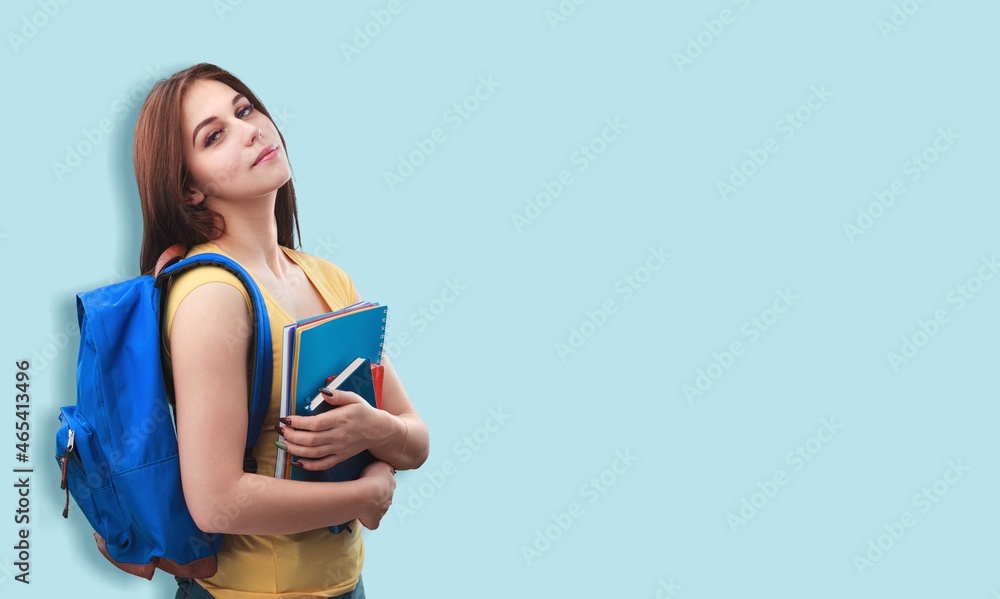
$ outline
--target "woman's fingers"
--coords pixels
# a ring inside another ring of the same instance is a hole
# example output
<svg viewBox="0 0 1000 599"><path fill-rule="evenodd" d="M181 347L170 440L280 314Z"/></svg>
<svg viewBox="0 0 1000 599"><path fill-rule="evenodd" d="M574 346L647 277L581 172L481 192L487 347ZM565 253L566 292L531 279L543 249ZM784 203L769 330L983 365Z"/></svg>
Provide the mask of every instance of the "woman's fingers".
<svg viewBox="0 0 1000 599"><path fill-rule="evenodd" d="M319 394L332 408L320 413L312 415L296 415L280 418L279 422L287 428L310 431L320 431L332 428L332 423L336 416L336 408L353 404L363 404L362 407L370 407L366 401L354 392L339 390L333 390L330 395L323 393Z"/></svg>
<svg viewBox="0 0 1000 599"><path fill-rule="evenodd" d="M301 456L299 456L293 452L293 464L306 470L313 471L318 471L325 470L343 461L345 459L336 454L329 455L319 458L312 459Z"/></svg>
<svg viewBox="0 0 1000 599"><path fill-rule="evenodd" d="M339 406L361 402L368 403L356 393L344 390L329 390L325 388L319 388L320 394L327 403L335 406Z"/></svg>
<svg viewBox="0 0 1000 599"><path fill-rule="evenodd" d="M290 416L279 419L280 425L285 431L290 430L312 431L325 430L331 426L325 419L321 419L322 414L314 416Z"/></svg>
<svg viewBox="0 0 1000 599"><path fill-rule="evenodd" d="M325 444L310 446L297 444L287 440L283 442L286 450L294 456L302 458L311 459L323 458L336 453L336 448L330 444Z"/></svg>
<svg viewBox="0 0 1000 599"><path fill-rule="evenodd" d="M309 430L299 430L286 426L278 427L278 431L286 443L292 443L299 446L314 447L337 442L333 427L322 431L329 431L329 433L322 434Z"/></svg>
<svg viewBox="0 0 1000 599"><path fill-rule="evenodd" d="M339 456L328 456L328 457L316 460L299 459L299 467L311 471L322 471L328 469L337 464L343 461Z"/></svg>

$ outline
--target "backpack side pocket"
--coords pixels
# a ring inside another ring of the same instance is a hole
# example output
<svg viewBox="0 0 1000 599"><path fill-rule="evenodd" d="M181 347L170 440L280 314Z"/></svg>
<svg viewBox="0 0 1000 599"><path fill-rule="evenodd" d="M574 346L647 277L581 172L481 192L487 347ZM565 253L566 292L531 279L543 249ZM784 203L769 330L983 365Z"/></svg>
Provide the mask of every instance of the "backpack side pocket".
<svg viewBox="0 0 1000 599"><path fill-rule="evenodd" d="M127 537L126 526L112 482L110 469L92 428L73 405L60 408L61 426L56 435L56 459L62 471L62 483L67 492L67 500L63 515L67 518L69 505L68 496L71 495L95 531L109 542L119 543Z"/></svg>

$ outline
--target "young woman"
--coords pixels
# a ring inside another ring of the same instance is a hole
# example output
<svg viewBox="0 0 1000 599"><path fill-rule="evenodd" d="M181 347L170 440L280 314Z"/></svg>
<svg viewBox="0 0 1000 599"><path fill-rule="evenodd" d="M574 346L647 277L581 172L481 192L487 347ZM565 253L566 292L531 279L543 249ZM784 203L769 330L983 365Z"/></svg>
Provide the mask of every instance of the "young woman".
<svg viewBox="0 0 1000 599"><path fill-rule="evenodd" d="M257 474L243 472L243 457L247 428L248 365L249 297L235 276L219 267L197 267L172 279L165 310L164 349L173 373L181 475L187 506L200 529L225 535L215 575L200 580L178 578L178 597L214 597L240 599L319 597L363 597L361 527L356 523L337 535L326 527L355 520L375 530L392 501L395 470L420 467L430 450L427 429L412 405L392 365L386 360L382 410L375 410L353 392L335 392L327 401L341 407L315 416L293 416L278 422L281 342L273 343L273 374L269 411L254 454L258 464ZM144 221L141 272L150 272L163 251L177 243L188 245L187 255L211 251L229 256L251 273L265 299L273 340L279 340L282 327L294 321L347 306L361 299L349 276L334 264L293 249L293 233L298 234L296 199L284 140L262 103L240 80L221 68L202 63L179 72L154 85L138 116L133 156ZM318 471L366 449L377 458L355 482L317 483L272 478L279 432L292 455L302 456L301 467Z"/></svg>

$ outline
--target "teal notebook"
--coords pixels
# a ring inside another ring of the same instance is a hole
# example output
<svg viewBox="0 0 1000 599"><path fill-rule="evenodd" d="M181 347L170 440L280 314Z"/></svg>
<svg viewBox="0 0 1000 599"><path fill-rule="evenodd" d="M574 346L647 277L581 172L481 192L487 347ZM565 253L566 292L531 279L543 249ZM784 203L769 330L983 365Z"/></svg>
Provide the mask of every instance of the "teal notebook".
<svg viewBox="0 0 1000 599"><path fill-rule="evenodd" d="M329 314L303 320L286 327L283 336L282 361L282 390L280 416L297 415L312 415L307 406L319 393L319 388L325 386L327 378L341 372L357 358L364 358L375 364L381 364L384 347L387 307L369 302L363 302ZM291 466L292 455L278 448L275 470L275 477L296 480L326 481L349 480L337 476L337 465L329 471L314 472Z"/></svg>

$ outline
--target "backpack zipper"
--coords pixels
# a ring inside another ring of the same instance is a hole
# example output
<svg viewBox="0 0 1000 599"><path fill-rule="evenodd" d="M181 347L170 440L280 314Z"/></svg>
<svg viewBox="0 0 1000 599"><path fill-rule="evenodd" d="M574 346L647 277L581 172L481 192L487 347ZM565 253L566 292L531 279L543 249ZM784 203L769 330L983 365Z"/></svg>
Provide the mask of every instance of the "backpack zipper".
<svg viewBox="0 0 1000 599"><path fill-rule="evenodd" d="M61 470L61 481L60 488L66 490L66 503L62 514L64 518L68 518L69 500L69 495L70 495L67 482L67 470L69 458L74 446L74 440L75 434L71 427L68 431L68 438L66 450L62 459Z"/></svg>

